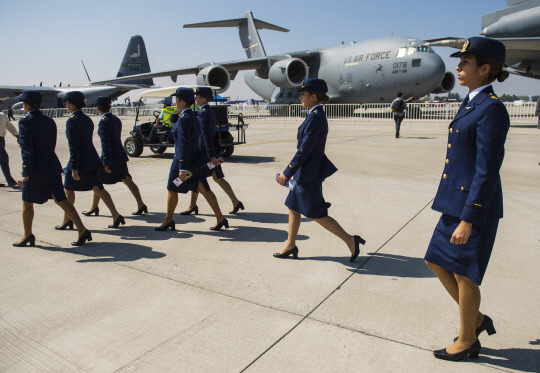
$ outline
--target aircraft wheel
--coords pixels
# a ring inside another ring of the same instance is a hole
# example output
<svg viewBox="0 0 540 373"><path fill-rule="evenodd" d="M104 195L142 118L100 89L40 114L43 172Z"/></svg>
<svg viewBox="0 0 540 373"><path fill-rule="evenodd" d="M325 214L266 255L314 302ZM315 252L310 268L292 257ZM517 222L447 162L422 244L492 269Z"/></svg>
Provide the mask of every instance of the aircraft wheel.
<svg viewBox="0 0 540 373"><path fill-rule="evenodd" d="M151 146L150 149L153 153L157 154L161 154L165 152L167 148L168 147L162 146Z"/></svg>
<svg viewBox="0 0 540 373"><path fill-rule="evenodd" d="M143 150L142 144L135 138L133 137L129 137L125 140L124 144L124 148L129 157L137 157L141 155Z"/></svg>

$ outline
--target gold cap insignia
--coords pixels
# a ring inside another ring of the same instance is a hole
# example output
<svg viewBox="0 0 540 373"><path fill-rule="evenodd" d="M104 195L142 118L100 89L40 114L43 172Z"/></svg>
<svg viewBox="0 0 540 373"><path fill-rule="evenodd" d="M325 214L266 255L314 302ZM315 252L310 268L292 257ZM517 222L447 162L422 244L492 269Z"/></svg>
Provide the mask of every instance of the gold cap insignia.
<svg viewBox="0 0 540 373"><path fill-rule="evenodd" d="M465 52L468 48L470 43L468 39L464 44L462 48L461 52Z"/></svg>

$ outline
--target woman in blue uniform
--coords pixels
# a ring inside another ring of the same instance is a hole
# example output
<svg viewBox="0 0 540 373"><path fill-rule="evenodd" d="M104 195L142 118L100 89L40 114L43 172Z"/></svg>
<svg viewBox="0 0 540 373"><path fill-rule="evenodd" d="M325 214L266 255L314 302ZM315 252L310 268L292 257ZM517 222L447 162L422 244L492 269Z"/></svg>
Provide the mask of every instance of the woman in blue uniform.
<svg viewBox="0 0 540 373"><path fill-rule="evenodd" d="M460 321L460 334L453 344L444 349L434 351L435 358L456 361L467 355L477 359L481 346L478 337L485 330L490 335L495 333L493 321L479 311L481 295L479 287L484 276L494 243L499 220L503 215L502 189L499 171L504 157L504 145L510 123L505 106L494 93L491 83L496 80L502 82L509 76L503 69L506 54L504 45L496 40L480 37L471 37L464 45L461 51L454 53L451 57L459 57L460 61L456 69L460 85L468 87L469 92L449 127L446 161L437 193L432 208L442 213L431 240L425 258L427 265L437 276L447 291L459 305Z"/></svg>
<svg viewBox="0 0 540 373"><path fill-rule="evenodd" d="M211 162L215 166L211 170L205 165L205 170L208 176L212 176L214 181L223 189L230 199L232 204L233 210L229 213L236 214L240 209L244 211L244 205L236 196L231 186L225 179L221 164L218 163L217 159L220 155L222 150L216 130L217 121L214 112L209 104L213 96L211 87L198 87L195 93L195 104L200 107L197 115L200 126L200 137L199 146L205 160L205 164ZM198 214L198 208L197 204L198 196L198 192L193 192L191 195L190 207L179 214L184 215L188 215L192 213Z"/></svg>
<svg viewBox="0 0 540 373"><path fill-rule="evenodd" d="M35 245L35 237L32 233L32 226L34 214L33 203L43 204L52 197L78 229L78 240L71 245L79 246L92 239L91 232L86 229L72 203L67 200L62 185L62 167L55 153L57 134L57 128L54 120L46 116L40 111L42 96L38 91L25 91L19 96L23 103L23 108L28 115L19 120L19 139L23 164L22 178L17 183L22 189L22 197L23 203L22 216L25 235L22 239L12 245L17 246Z"/></svg>
<svg viewBox="0 0 540 373"><path fill-rule="evenodd" d="M122 144L121 139L122 123L119 118L111 113L111 100L109 97L101 96L96 98L95 104L99 113L102 117L98 125L98 134L101 140L102 154L100 158L101 164L99 168L98 175L103 184L115 184L121 181L126 185L136 200L138 206L137 211L133 212L132 215L140 215L149 211L143 201L138 187L133 181L128 169L127 164L128 158ZM81 213L88 216L94 214L99 216L99 204L100 198L98 194L94 192L92 205L90 209Z"/></svg>
<svg viewBox="0 0 540 373"><path fill-rule="evenodd" d="M277 258L298 257L298 249L296 245L296 239L300 225L302 215L312 219L344 241L351 253L350 262L354 261L360 253L359 245L366 243L360 236L348 234L332 217L328 216L329 203L325 202L322 192L322 181L338 170L325 155L325 148L328 131L328 124L322 104L328 101L328 90L326 82L321 79L306 79L299 91L302 106L309 109L308 115L298 130L297 139L297 152L285 170L276 178L279 184L284 186L292 177L296 183L293 189L289 191L285 204L289 209L289 223L288 238L281 252L273 254Z"/></svg>
<svg viewBox="0 0 540 373"><path fill-rule="evenodd" d="M178 202L178 193L185 194L190 191L197 191L205 197L215 214L217 221L216 225L210 228L212 230L219 230L224 226L229 227L227 219L223 216L216 198L214 194L211 190L206 180L202 155L199 146L199 138L200 134L199 125L196 115L191 108L194 102L194 93L192 89L180 87L176 91L172 96L176 96L176 106L180 112L180 116L175 126L173 126L173 132L175 148L175 155L172 162L167 187L168 192L167 199L167 210L165 220L159 227L155 228L156 231L164 231L168 229L175 230L174 212Z"/></svg>
<svg viewBox="0 0 540 373"><path fill-rule="evenodd" d="M84 95L79 91L71 91L66 93L63 100L69 113L71 114L66 123L66 133L70 154L70 159L64 171L65 177L64 187L67 199L74 205L75 199L75 191L85 191L94 190L105 203L109 209L112 215L113 223L109 228L118 228L120 224L125 224L125 220L117 211L109 193L104 188L98 176L98 169L100 165L99 158L92 141L94 125L91 119L86 115L81 110L84 105ZM63 223L55 228L59 230L64 230L73 227L73 223L65 213Z"/></svg>

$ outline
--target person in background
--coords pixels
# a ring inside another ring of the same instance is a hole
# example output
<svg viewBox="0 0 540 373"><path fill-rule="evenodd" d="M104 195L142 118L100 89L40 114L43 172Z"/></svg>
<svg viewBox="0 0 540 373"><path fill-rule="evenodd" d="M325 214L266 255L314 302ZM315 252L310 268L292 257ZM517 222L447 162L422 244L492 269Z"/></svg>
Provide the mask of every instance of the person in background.
<svg viewBox="0 0 540 373"><path fill-rule="evenodd" d="M57 136L57 128L54 120L46 116L40 111L42 96L38 91L26 90L19 96L23 103L23 108L27 115L19 120L19 138L22 160L22 178L17 181L18 186L22 188L22 197L23 203L22 214L24 237L12 246L35 246L35 237L32 232L34 213L33 203L43 204L52 198L76 226L78 233L78 239L72 245L79 246L92 239L91 232L86 229L72 203L67 200L62 184L62 168L55 151Z"/></svg>
<svg viewBox="0 0 540 373"><path fill-rule="evenodd" d="M15 127L9 120L7 115L0 111L0 165L8 186L12 187L16 187L17 183L15 179L11 176L9 164L9 157L5 149L5 137L8 130L17 140L19 143L19 135ZM0 187L5 184L0 183Z"/></svg>
<svg viewBox="0 0 540 373"><path fill-rule="evenodd" d="M164 106L160 114L152 128L147 140L148 143L154 143L158 141L156 134L158 130L167 129L171 129L173 123L177 122L178 116L178 109L171 104L172 102L170 98L165 98L163 104Z"/></svg>
<svg viewBox="0 0 540 373"><path fill-rule="evenodd" d="M510 74L503 70L506 53L505 47L500 41L483 37L471 37L464 44L462 50L450 56L461 58L457 68L459 85L468 87L469 91L456 115L449 126L446 161L432 208L442 214L431 239L425 257L426 264L436 275L446 290L458 305L460 320L460 334L450 346L433 352L437 359L457 361L468 355L472 359L478 358L481 347L478 337L484 330L490 335L495 333L493 319L480 312L480 288L493 248L499 221L503 216L503 194L501 184L500 169L504 156L504 146L510 124L509 116L505 106L494 93L491 83L496 80L502 83Z"/></svg>
<svg viewBox="0 0 540 373"><path fill-rule="evenodd" d="M211 162L215 168L210 169L205 165L207 176L212 176L214 180L225 192L231 200L233 209L230 213L235 215L240 209L244 211L244 206L242 202L238 200L231 186L225 179L221 164L218 163L217 159L221 154L222 150L216 130L216 117L212 109L209 104L213 96L211 87L198 87L195 93L195 100L196 106L201 107L198 111L198 120L200 124L200 137L199 144L205 163ZM182 212L181 215L188 215L192 213L198 214L198 205L197 207L198 192L192 192L190 205L188 209Z"/></svg>
<svg viewBox="0 0 540 373"><path fill-rule="evenodd" d="M101 167L99 167L98 175L103 184L111 185L122 181L128 188L137 202L137 211L133 212L132 215L140 215L149 211L143 201L138 187L133 181L128 169L127 162L129 160L123 147L121 140L122 124L121 120L110 112L111 108L111 98L104 96L100 96L95 99L95 104L99 113L102 117L98 125L98 134L101 140L102 154L100 158L101 162ZM92 205L89 210L81 212L86 215L99 215L99 204L100 198L98 194L94 192Z"/></svg>
<svg viewBox="0 0 540 373"><path fill-rule="evenodd" d="M120 224L126 224L123 216L119 214L109 193L105 190L101 181L98 175L98 170L100 166L100 160L92 141L94 126L93 121L81 111L84 106L84 96L82 92L78 91L70 91L65 94L63 100L70 116L66 122L66 133L70 154L70 158L64 171L65 177L64 187L67 199L74 205L75 199L75 191L85 191L94 190L105 203L109 209L112 215L113 223L109 228L118 228ZM54 228L58 230L73 229L73 223L66 213L63 222Z"/></svg>
<svg viewBox="0 0 540 373"><path fill-rule="evenodd" d="M405 116L405 111L407 107L406 101L402 98L403 94L402 92L398 92L396 97L393 101L391 105L391 110L393 113L395 124L395 137L399 139L400 133L400 127L403 120Z"/></svg>

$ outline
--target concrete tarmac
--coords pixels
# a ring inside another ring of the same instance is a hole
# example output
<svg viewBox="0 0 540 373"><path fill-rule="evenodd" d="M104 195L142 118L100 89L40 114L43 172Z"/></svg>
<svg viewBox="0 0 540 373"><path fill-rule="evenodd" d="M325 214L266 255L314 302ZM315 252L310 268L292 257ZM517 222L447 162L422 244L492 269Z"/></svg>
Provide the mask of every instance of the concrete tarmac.
<svg viewBox="0 0 540 373"><path fill-rule="evenodd" d="M434 359L432 350L448 346L459 332L459 309L424 263L423 257L440 214L430 209L444 165L448 123L403 121L401 139L394 138L394 121L331 120L326 153L340 170L324 182L324 198L333 204L329 212L350 234L360 234L368 241L355 263L348 263L350 254L345 244L314 222L303 218L299 234L299 260L278 260L271 255L282 248L287 236L286 190L275 182L275 173L284 169L296 150L296 131L302 120L298 119L249 120L246 145L238 146L223 167L226 177L247 209L236 215L227 215L231 227L217 233L207 229L217 222L204 198L199 199L200 215L175 216L177 231L157 232L153 229L163 221L166 204L166 183L173 151L157 157L146 148L141 157L131 159L129 169L150 212L134 218L137 203L122 183L106 187L127 224L119 229L108 229L113 220L102 202L99 217L82 217L94 240L81 247L71 247L77 232L53 230L61 221L62 210L52 202L35 206L34 232L37 247L14 247L10 244L23 237L20 190L0 188L0 371L5 372L495 372L540 372L540 165L540 132L532 125L511 126L502 170L505 210L483 286L481 310L493 318L497 332L494 336L481 335L481 358L455 363ZM58 131L57 153L63 165L69 160L64 119L57 119ZM20 151L9 133L6 140L13 176L19 175L21 167ZM209 181L225 214L233 205L217 184ZM77 192L76 207L79 212L90 208L92 192ZM180 195L177 213L188 207L189 195ZM125 117L123 138L128 137L134 118ZM99 152L100 143L96 133L93 140Z"/></svg>

